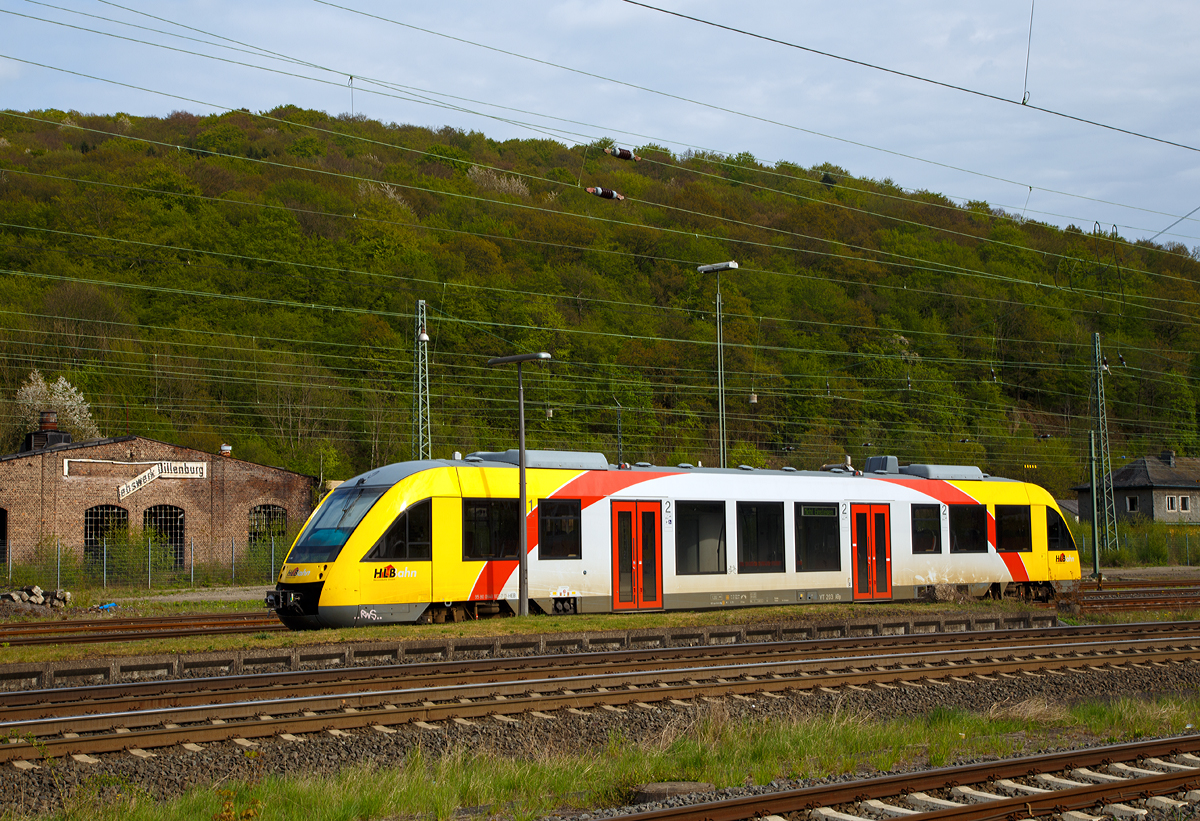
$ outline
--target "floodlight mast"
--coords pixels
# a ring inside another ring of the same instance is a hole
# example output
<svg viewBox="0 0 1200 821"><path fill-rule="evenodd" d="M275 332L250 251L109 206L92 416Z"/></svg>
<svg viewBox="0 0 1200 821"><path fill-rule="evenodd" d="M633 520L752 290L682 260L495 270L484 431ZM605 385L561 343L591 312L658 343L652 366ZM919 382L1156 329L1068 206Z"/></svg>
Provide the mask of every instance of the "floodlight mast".
<svg viewBox="0 0 1200 821"><path fill-rule="evenodd" d="M529 616L528 594L527 515L525 426L522 366L523 362L551 360L551 353L539 352L491 358L487 364L493 366L516 363L517 367L518 387L519 432L518 453L519 481L519 571L518 616Z"/></svg>
<svg viewBox="0 0 1200 821"><path fill-rule="evenodd" d="M716 307L716 322L718 370L718 387L719 467L726 468L726 437L725 390L723 344L722 311L722 299L720 287L720 280L721 272L738 269L738 264L735 260L719 263L698 266L697 271L703 274L717 274Z"/></svg>

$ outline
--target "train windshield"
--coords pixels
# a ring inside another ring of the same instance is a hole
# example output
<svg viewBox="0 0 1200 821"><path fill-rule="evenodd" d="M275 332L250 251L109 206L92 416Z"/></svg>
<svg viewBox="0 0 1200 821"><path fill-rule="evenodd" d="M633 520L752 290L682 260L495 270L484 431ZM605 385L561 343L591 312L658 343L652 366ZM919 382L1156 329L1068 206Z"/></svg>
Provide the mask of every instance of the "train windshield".
<svg viewBox="0 0 1200 821"><path fill-rule="evenodd" d="M286 561L290 563L316 563L333 561L357 525L389 486L368 486L356 485L351 487L341 486L333 491L301 534Z"/></svg>

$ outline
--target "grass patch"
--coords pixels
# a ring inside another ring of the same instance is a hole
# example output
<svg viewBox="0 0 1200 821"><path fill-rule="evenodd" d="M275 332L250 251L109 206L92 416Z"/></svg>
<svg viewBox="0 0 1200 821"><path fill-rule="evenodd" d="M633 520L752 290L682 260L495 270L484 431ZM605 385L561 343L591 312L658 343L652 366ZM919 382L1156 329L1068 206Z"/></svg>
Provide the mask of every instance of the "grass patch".
<svg viewBox="0 0 1200 821"><path fill-rule="evenodd" d="M1083 727L1092 735L1111 743L1182 732L1193 729L1200 717L1195 700L1182 701L1171 699L1145 700L1127 697L1122 697L1110 700L1093 702L1077 707L1073 712Z"/></svg>
<svg viewBox="0 0 1200 821"><path fill-rule="evenodd" d="M561 809L580 809L624 803L641 784L669 780L705 781L721 787L768 783L781 778L811 778L850 773L866 776L911 766L943 766L961 759L1015 756L1061 745L1065 733L1078 744L1103 743L1182 732L1200 715L1200 699L1122 699L1068 707L1041 699L997 704L979 713L940 707L925 715L883 720L835 708L832 714L769 721L732 718L724 702L706 703L672 721L653 737L634 740L614 731L601 748L582 754L564 742L562 747L519 759L506 758L485 749L471 750L458 747L438 756L416 747L397 765L357 765L334 776L271 776L254 783L226 783L208 789L195 789L173 801L157 804L138 791L82 789L66 799L69 816L118 821L152 821L181 818L341 821L345 819L449 819L458 814L528 821Z"/></svg>

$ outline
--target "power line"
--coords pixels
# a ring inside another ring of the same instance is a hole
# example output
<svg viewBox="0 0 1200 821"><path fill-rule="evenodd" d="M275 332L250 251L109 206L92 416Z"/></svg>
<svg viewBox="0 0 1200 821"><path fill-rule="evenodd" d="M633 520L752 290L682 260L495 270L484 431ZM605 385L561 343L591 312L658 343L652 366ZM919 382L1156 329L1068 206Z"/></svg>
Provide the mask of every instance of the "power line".
<svg viewBox="0 0 1200 821"><path fill-rule="evenodd" d="M1022 107L1065 119L1191 151L1200 152L1200 148L1046 108L941 81L936 80L804 46L682 13L664 9L634 0L624 0L624 2L650 10L752 38L807 52L882 72L999 102Z"/></svg>
<svg viewBox="0 0 1200 821"><path fill-rule="evenodd" d="M340 76L347 76L345 71L330 68L296 58L289 57L276 52L265 49L228 38L188 26L185 26L163 18L137 11L133 9L113 3L106 4L134 13L143 15L159 21L167 22L172 25L177 25L188 30L197 32L233 43L246 46L254 51L249 53L259 54L266 56L272 59L279 59L294 64L307 66L338 74ZM427 33L436 35L472 45L477 47L490 49L514 56L524 56L501 49L495 49L491 47L454 37L418 27L412 26L393 20L387 18L377 17L375 19L386 20L397 25L406 26L413 29ZM1046 189L1039 187L1039 189L1047 192L1099 202L1125 208L1133 208L1136 210L1145 211L1153 213L1162 213L1160 212L1154 212L1150 209L1137 208L1133 206L1129 206L1085 197L1079 197L1079 195L1070 194L1066 192L1056 191L1052 189ZM30 19L57 25L63 25L83 31L98 34L105 36L120 37L120 35L115 35L105 32L100 32L92 29L88 29L54 21L45 20L44 18L37 18L26 15L18 15ZM223 58L215 57L211 55L206 55L195 52L177 49L171 47L142 40L132 40L130 41L161 48L164 48L210 59L223 60ZM289 72L277 72L303 79L308 79L314 82L319 82L328 85L335 85L332 82L319 80L315 78L307 78L302 75L295 75ZM505 118L492 117L500 121L506 122L531 128L534 130L541 130L527 123L521 123ZM377 80L371 80L375 83L385 87L398 89L407 88L396 84ZM237 61L225 61L228 62L233 62L239 65L244 65L266 71L277 71L273 69L241 63ZM434 103L426 99L415 99L411 97L406 97L407 100L442 106L444 104ZM447 106L454 109L484 116L490 116L477 111L472 111L455 106ZM154 32L177 37L182 36L164 32L154 29L146 29L143 27L133 26L143 30L149 30ZM199 41L194 38L184 38L197 42L201 42L207 45L214 45L224 48L228 48L227 46L223 46L205 41ZM600 75L591 75L586 72L581 72L590 76L599 77L610 82L621 82L609 78L605 78ZM432 93L451 98L458 99L465 99L439 93L440 92L425 92ZM576 71L559 65L551 63L546 64L570 71ZM340 6L333 6L335 7L351 11L358 14L366 14ZM1021 187L1028 187L1031 192L1034 186L1022 182ZM480 101L470 101L474 103L494 106L494 104L486 102L480 103ZM865 147L871 148L873 150L884 150L877 147L861 144ZM1075 217L1068 217L1065 215L1055 214L1054 216L1065 218L1078 219ZM52 6L42 3L35 3L35 4L58 9L59 7ZM979 172L973 172L966 169L955 169L974 174ZM325 5L335 5L330 3L325 3L324 0L314 0L317 2L321 2ZM93 15L83 15L90 17L107 20L109 18L97 18ZM550 115L540 114L535 114L535 116L547 117ZM123 25L134 25L131 24L113 20ZM357 76L361 79L366 79L359 75L349 75L352 76ZM16 15L18 13L12 12L5 12ZM27 0L27 2L35 2L35 0ZM242 49L234 49L240 51L245 51ZM499 105L494 107L504 108ZM698 101L688 100L694 103ZM634 86L637 88L643 88L639 86ZM213 107L221 108L218 105ZM678 98L682 100L688 98ZM528 114L534 112L524 112ZM577 121L567 121L571 123ZM130 38L120 38L123 39L132 39ZM526 59L535 59L533 58L523 58ZM149 91L147 88L142 90ZM383 95L386 96L395 96L393 95ZM553 119L562 119L560 118L550 118ZM375 15L366 15L370 17ZM538 60L534 62L543 62ZM340 79L337 84L340 85ZM517 109L508 109L512 111ZM1012 181L1005 181L1010 182L1016 183ZM150 91L152 93L159 93Z"/></svg>
<svg viewBox="0 0 1200 821"><path fill-rule="evenodd" d="M835 136L693 99L595 73L532 57L508 50L447 34L324 0L312 0L317 3L401 27L546 66L661 96L777 126L855 146L995 181L1016 185L1022 188L1032 187L1042 191L1089 200L1104 204L1116 204L1038 186L1031 186L1027 183L1008 179L876 146L870 144ZM995 98L1005 102L1013 102L1002 98ZM663 11L654 7L645 6L653 10ZM1194 150L1200 150L1186 146L1180 146Z"/></svg>
<svg viewBox="0 0 1200 821"><path fill-rule="evenodd" d="M988 273L955 265L934 262L934 267L925 270L946 273L955 273L966 276L987 279L996 279L1018 285L1038 287L1047 287L1037 283ZM321 169L293 166L260 158L248 158L234 157L242 161L294 170L298 168L308 173L345 179L361 183L378 184L378 180ZM648 204L688 214L764 230L770 233L776 233L824 243L828 240L784 230L766 227L747 222L712 216L686 209L648 202ZM819 251L808 249L797 249L789 246L739 239L739 245L794 252L800 250L806 253L842 258L846 258L844 254ZM911 266L912 262L925 262L920 259L869 248L860 248L850 245L852 249L887 257L898 257L899 261L878 260L882 264L893 264L920 269L920 266ZM496 201L457 192L437 191L424 187L397 183L388 184L403 189L411 189L461 199L489 202ZM500 202L501 206L531 211L560 214L565 212L535 206L506 202ZM575 217L603 223L618 224L626 224L619 220L587 214L569 214ZM686 236L698 236L697 232L661 227L657 227L653 229L661 232ZM1179 299L1160 298L1137 295L1134 299L1155 301L1178 305ZM1079 289L1073 289L1080 293L1101 297L1116 297L1114 292L1094 291ZM8 116L51 124L45 119L9 112L2 112ZM125 137L150 144L178 148L176 145L138 137ZM76 125L72 126L81 130L114 136L111 132ZM1142 306L1148 309L1185 316L1165 309L1150 306ZM873 287L907 290L908 287L877 285ZM499 239L522 242L527 240L510 237L504 237ZM232 156L210 150L208 153L218 156ZM256 115L277 122L286 122L275 118ZM414 222L409 225L425 228L420 222ZM178 194L178 196L199 197L191 194ZM290 209L301 213L303 209ZM723 239L706 235L706 238ZM401 149L409 151L414 149ZM97 184L112 185L108 183ZM343 217L347 215L334 215ZM1152 272L1141 272L1147 274Z"/></svg>

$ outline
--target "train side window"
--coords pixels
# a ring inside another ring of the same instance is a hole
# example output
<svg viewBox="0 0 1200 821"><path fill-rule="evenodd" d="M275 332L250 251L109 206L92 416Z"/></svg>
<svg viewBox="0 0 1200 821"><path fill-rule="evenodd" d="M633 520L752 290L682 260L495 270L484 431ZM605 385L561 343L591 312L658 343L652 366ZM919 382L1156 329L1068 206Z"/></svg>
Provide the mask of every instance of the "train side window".
<svg viewBox="0 0 1200 821"><path fill-rule="evenodd" d="M1047 526L1048 548L1051 552L1076 551L1077 549L1070 531L1059 512L1047 506Z"/></svg>
<svg viewBox="0 0 1200 821"><path fill-rule="evenodd" d="M364 562L403 560L430 560L432 543L431 534L432 507L431 500L427 499L411 505L399 515L386 532L364 558Z"/></svg>
<svg viewBox="0 0 1200 821"><path fill-rule="evenodd" d="M940 505L934 504L912 504L911 509L912 531L912 554L942 554L941 534Z"/></svg>
<svg viewBox="0 0 1200 821"><path fill-rule="evenodd" d="M950 504L949 509L950 541L950 553L987 552L987 506L975 504Z"/></svg>
<svg viewBox="0 0 1200 821"><path fill-rule="evenodd" d="M784 514L782 502L737 502L738 573L767 573L784 571Z"/></svg>
<svg viewBox="0 0 1200 821"><path fill-rule="evenodd" d="M463 499L463 560L518 559L519 523L519 503L517 499Z"/></svg>
<svg viewBox="0 0 1200 821"><path fill-rule="evenodd" d="M816 505L796 503L794 507L796 542L796 571L801 572L841 571L841 529L836 505Z"/></svg>
<svg viewBox="0 0 1200 821"><path fill-rule="evenodd" d="M1032 552L1032 544L1030 507L1026 505L999 505L995 506L996 534L996 551L1009 552Z"/></svg>
<svg viewBox="0 0 1200 821"><path fill-rule="evenodd" d="M724 502L678 501L676 505L676 575L726 574L726 527Z"/></svg>
<svg viewBox="0 0 1200 821"><path fill-rule="evenodd" d="M581 559L581 500L563 499L541 499L538 504L539 544L538 560L557 559Z"/></svg>

